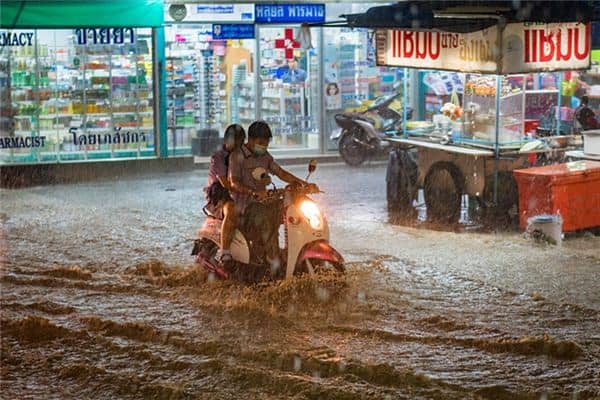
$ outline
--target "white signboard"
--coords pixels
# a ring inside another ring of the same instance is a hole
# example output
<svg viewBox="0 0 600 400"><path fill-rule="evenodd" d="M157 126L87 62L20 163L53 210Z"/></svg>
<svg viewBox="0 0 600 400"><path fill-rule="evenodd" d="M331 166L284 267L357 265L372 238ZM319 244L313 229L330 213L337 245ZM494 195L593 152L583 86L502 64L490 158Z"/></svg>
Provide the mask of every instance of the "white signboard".
<svg viewBox="0 0 600 400"><path fill-rule="evenodd" d="M186 4L186 15L183 20L185 22L234 22L238 23L243 22L254 22L254 4L223 4L219 3L207 4L199 4L193 3L191 4ZM175 21L168 11L168 6L165 9L165 20L171 22Z"/></svg>
<svg viewBox="0 0 600 400"><path fill-rule="evenodd" d="M506 26L503 36L503 55L502 74L542 71L588 69L590 65L591 43L591 24L575 23L531 23L527 24L513 23Z"/></svg>
<svg viewBox="0 0 600 400"><path fill-rule="evenodd" d="M378 30L376 38L377 46L377 64L381 65L450 70L465 72L498 73L506 74L542 71L589 69L591 48L591 24L573 23L556 23L550 24L540 23L513 23L507 25L502 35L502 47L501 60L498 43L498 28L494 26L488 29L465 34L431 31Z"/></svg>
<svg viewBox="0 0 600 400"><path fill-rule="evenodd" d="M468 72L496 73L497 68L496 55L498 54L497 37L497 29L495 26L489 29L466 34L430 31L384 30L377 31L377 65L385 65L432 69L453 70Z"/></svg>

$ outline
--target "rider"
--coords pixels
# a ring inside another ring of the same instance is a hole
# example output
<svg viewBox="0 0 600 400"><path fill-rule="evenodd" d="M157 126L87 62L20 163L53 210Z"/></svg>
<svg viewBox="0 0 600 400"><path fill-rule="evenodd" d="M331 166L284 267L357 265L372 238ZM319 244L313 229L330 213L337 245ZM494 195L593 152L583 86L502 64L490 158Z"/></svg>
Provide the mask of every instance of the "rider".
<svg viewBox="0 0 600 400"><path fill-rule="evenodd" d="M233 213L233 202L230 193L231 188L228 178L228 171L229 159L232 152L241 147L245 140L246 134L242 126L236 124L232 124L227 127L224 134L224 140L223 147L211 156L208 179L208 184L205 190L207 203L204 209L205 213L219 219L223 219L229 215L231 216L228 220L235 225L235 216ZM223 245L223 235L221 238L221 245Z"/></svg>
<svg viewBox="0 0 600 400"><path fill-rule="evenodd" d="M235 216L243 215L250 227L247 231L261 233L262 241L266 248L266 257L274 269L279 268L279 248L277 236L279 226L281 222L281 207L270 207L260 202L267 197L266 187L271 183L270 173L290 184L307 185L309 184L281 168L269 153L267 148L272 137L271 129L265 121L254 121L248 129L248 142L230 156L229 180L232 188L232 195L235 205ZM225 217L222 232L223 242L221 248L221 262L224 264L231 260L230 248L236 223L231 222L234 213L228 213Z"/></svg>

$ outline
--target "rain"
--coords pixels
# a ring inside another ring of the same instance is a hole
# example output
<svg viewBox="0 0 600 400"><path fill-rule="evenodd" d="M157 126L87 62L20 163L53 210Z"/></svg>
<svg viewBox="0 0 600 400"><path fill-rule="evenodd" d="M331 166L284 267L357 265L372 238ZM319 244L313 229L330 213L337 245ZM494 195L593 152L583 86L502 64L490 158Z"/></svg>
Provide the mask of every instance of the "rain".
<svg viewBox="0 0 600 400"><path fill-rule="evenodd" d="M489 2L264 2L200 3L196 1L130 0L126 2L0 2L0 25L0 399L276 399L319 400L408 399L600 400L600 117L600 9L598 2L548 2L520 0Z"/></svg>
<svg viewBox="0 0 600 400"><path fill-rule="evenodd" d="M221 398L357 398L591 398L597 396L600 346L597 284L594 279L600 266L600 238L589 233L567 239L561 248L531 242L517 232L485 232L424 229L419 223L409 226L389 224L385 200L385 162L374 162L357 170L341 164L321 164L313 179L326 191L317 198L330 223L332 242L347 258L347 273L343 276L296 277L292 280L251 285L210 278L189 256L196 230L202 223L200 189L207 176L201 171L171 173L146 177L0 191L2 210L2 397ZM289 167L293 173L302 174L306 166Z"/></svg>

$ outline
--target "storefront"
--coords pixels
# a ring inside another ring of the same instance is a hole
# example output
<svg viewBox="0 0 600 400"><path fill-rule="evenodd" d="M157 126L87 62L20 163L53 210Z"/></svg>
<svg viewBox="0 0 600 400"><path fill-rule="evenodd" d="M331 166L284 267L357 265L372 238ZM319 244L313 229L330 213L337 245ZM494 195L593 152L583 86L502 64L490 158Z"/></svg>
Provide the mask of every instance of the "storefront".
<svg viewBox="0 0 600 400"><path fill-rule="evenodd" d="M47 163L109 159L156 157L158 148L158 116L155 57L156 28L163 25L163 5L161 1L149 0L128 0L119 2L106 1L92 2L58 1L33 2L3 1L0 36L0 164Z"/></svg>
<svg viewBox="0 0 600 400"><path fill-rule="evenodd" d="M336 149L327 139L336 127L333 117L337 112L364 107L378 97L399 90L403 69L376 67L372 31L332 27L302 28L302 23L318 23L338 19L339 14L364 11L372 4L203 4L165 4L165 43L167 79L167 134L170 154L191 154L194 141L200 142L200 154L206 154L211 146L205 146L215 134L221 135L228 124L239 123L246 127L255 119L263 119L271 125L274 135L271 147L277 152L320 152Z"/></svg>

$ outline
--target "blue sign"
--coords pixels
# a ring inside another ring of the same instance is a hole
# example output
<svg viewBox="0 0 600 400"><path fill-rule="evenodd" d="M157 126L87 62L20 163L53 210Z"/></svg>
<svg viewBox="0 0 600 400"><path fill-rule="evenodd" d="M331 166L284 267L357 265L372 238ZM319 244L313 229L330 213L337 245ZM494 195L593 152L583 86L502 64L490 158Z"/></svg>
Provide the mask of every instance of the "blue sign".
<svg viewBox="0 0 600 400"><path fill-rule="evenodd" d="M230 14L234 13L234 5L231 4L227 5L198 5L196 8L197 13L202 14Z"/></svg>
<svg viewBox="0 0 600 400"><path fill-rule="evenodd" d="M316 23L325 22L325 4L307 3L299 4L255 4L255 23Z"/></svg>
<svg viewBox="0 0 600 400"><path fill-rule="evenodd" d="M254 32L254 25L250 24L213 24L212 27L212 36L214 40L237 39L251 39L255 38Z"/></svg>

